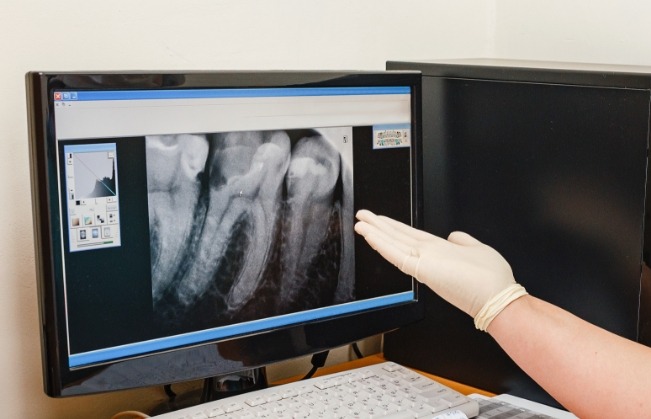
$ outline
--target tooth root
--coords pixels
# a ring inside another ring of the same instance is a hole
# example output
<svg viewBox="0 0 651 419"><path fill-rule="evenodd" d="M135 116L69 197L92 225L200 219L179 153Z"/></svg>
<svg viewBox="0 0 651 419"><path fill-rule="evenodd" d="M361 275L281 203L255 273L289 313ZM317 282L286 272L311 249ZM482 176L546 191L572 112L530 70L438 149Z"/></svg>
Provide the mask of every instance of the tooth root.
<svg viewBox="0 0 651 419"><path fill-rule="evenodd" d="M146 136L146 156L150 229L152 237L151 255L152 261L152 290L154 301L158 300L164 290L170 283L184 255L184 247L192 229L193 215L200 191L199 175L204 169L208 151L208 144L205 136L195 135L172 135L168 136Z"/></svg>

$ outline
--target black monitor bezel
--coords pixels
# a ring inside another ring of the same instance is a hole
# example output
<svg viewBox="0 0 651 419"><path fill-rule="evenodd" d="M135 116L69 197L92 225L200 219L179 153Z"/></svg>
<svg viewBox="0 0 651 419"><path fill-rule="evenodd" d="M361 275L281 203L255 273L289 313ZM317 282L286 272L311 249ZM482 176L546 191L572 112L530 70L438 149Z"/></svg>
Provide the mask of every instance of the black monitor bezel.
<svg viewBox="0 0 651 419"><path fill-rule="evenodd" d="M62 269L59 256L58 227L52 216L58 212L56 168L47 161L54 161L56 143L53 119L54 111L53 90L112 89L141 89L282 87L409 86L412 91L412 126L413 136L411 150L413 176L412 213L414 227L422 227L421 145L421 78L419 72L253 71L225 71L215 72L194 71L190 72L29 72L26 76L30 158L35 246L45 393L53 398L165 384L196 379L263 366L276 362L337 347L392 330L424 317L424 307L421 300L291 326L182 349L139 357L76 370L67 367L67 345L63 310L59 306L64 292L55 284ZM117 383L107 378L114 374L124 374L125 370L137 372ZM175 366L172 358L181 356L185 361L181 366ZM220 354L232 354L237 359L228 359ZM246 352L246 359L241 357L242 352ZM419 287L415 282L416 296Z"/></svg>

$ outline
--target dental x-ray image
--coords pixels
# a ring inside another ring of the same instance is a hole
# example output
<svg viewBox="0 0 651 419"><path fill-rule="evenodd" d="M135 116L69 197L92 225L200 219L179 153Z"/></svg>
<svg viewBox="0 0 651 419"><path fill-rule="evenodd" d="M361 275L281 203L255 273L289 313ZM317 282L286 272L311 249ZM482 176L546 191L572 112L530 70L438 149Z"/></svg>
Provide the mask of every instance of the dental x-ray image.
<svg viewBox="0 0 651 419"><path fill-rule="evenodd" d="M156 317L171 328L196 328L249 320L264 316L277 315L349 301L354 299L352 127L305 130L265 131L146 136L146 153L153 303Z"/></svg>

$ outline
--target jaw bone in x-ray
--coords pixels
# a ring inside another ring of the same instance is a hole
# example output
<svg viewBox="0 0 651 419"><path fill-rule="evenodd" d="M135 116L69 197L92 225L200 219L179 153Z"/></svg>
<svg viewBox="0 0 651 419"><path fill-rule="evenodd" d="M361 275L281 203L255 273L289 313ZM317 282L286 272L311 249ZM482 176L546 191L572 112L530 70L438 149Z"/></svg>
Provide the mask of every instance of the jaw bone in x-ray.
<svg viewBox="0 0 651 419"><path fill-rule="evenodd" d="M311 130L238 132L201 135L152 136L146 138L148 189L152 266L152 291L155 312L169 322L181 322L188 317L210 324L247 320L256 316L279 314L352 300L354 294L353 269L352 149L350 142L341 139L353 137L350 127L318 131Z"/></svg>

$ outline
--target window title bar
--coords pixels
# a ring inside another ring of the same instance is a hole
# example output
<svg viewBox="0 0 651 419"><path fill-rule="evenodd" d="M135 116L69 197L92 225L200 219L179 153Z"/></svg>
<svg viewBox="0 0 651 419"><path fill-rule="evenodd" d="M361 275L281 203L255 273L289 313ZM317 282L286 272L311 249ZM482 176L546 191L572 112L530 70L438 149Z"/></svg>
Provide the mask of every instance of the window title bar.
<svg viewBox="0 0 651 419"><path fill-rule="evenodd" d="M378 86L376 87L311 87L297 88L293 87L287 88L231 88L197 89L151 90L123 90L81 91L54 91L53 96L54 101L87 101L110 100L137 100L160 99L185 99L269 97L316 96L341 96L364 95L410 94L410 86Z"/></svg>

